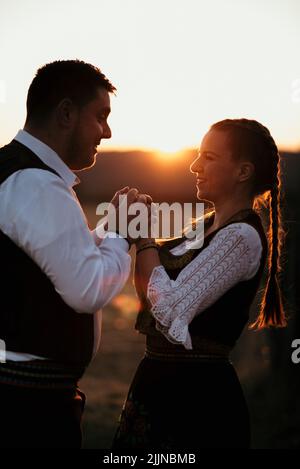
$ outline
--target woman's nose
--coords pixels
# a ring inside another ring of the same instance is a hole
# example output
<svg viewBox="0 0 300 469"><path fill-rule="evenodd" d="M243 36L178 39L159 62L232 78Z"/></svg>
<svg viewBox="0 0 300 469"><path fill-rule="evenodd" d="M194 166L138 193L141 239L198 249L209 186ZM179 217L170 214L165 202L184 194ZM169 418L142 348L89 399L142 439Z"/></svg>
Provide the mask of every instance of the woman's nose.
<svg viewBox="0 0 300 469"><path fill-rule="evenodd" d="M200 156L198 156L192 163L190 166L190 171L193 173L200 173L204 170L203 169L200 159Z"/></svg>

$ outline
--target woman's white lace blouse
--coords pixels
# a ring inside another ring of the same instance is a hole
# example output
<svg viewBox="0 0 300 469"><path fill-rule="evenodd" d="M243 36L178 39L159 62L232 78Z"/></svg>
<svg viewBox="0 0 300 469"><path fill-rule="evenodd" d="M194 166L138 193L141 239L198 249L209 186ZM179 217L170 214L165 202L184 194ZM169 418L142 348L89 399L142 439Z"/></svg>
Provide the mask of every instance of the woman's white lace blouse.
<svg viewBox="0 0 300 469"><path fill-rule="evenodd" d="M262 244L258 232L250 225L246 223L233 223L218 231L207 246L180 272L176 280L171 280L163 266L158 266L153 269L148 285L147 296L151 305L151 311L156 321L156 327L170 342L183 345L187 349L193 349L188 327L194 318L214 303L227 291L239 282L251 279L258 272L262 251ZM182 252L181 245L170 251L175 255ZM188 250L188 243L185 243L184 249Z"/></svg>

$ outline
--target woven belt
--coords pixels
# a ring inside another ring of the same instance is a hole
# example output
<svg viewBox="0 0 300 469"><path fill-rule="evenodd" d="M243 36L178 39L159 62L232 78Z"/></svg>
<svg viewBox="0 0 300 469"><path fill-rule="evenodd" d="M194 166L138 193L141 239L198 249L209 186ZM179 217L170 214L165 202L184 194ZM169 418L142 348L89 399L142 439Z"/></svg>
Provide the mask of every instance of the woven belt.
<svg viewBox="0 0 300 469"><path fill-rule="evenodd" d="M227 345L218 343L211 340L210 339L200 338L193 339L193 350L187 350L181 345L174 344L169 342L162 336L152 336L148 335L145 355L148 358L160 360L179 361L196 361L219 362L229 362L229 354L231 350L231 347Z"/></svg>
<svg viewBox="0 0 300 469"><path fill-rule="evenodd" d="M85 368L59 364L44 360L33 360L24 362L8 361L5 363L0 363L0 383L9 385L40 389L72 389L76 388L78 381L84 372Z"/></svg>
<svg viewBox="0 0 300 469"><path fill-rule="evenodd" d="M177 362L182 361L186 362L187 361L198 361L210 363L217 362L217 363L224 362L229 362L229 357L224 356L212 355L206 355L194 353L186 354L180 353L182 354L174 353L164 353L154 352L146 348L145 355L146 358L158 360L163 361L175 361Z"/></svg>

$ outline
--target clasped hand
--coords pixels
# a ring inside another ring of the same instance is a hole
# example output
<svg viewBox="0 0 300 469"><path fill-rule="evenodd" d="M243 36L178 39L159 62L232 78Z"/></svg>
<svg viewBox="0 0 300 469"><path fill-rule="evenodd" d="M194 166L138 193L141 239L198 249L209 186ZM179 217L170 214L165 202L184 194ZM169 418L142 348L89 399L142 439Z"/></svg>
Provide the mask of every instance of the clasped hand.
<svg viewBox="0 0 300 469"><path fill-rule="evenodd" d="M147 221L149 238L151 231L151 227L155 219L154 213L155 209L155 205L151 196L147 194L141 193L135 188L130 188L126 186L115 193L115 194L110 203L114 208L114 214L116 222L116 231L122 235L124 235L130 243L136 243L140 241L142 237L132 237L130 232L128 234L128 228L126 233L122 233L122 230L120 224L120 217L126 213L126 229L130 223L136 216L136 214L129 214L129 209L133 204L138 203L142 204L146 207L147 213ZM108 208L108 218L110 215L110 208ZM124 208L124 203L126 205Z"/></svg>

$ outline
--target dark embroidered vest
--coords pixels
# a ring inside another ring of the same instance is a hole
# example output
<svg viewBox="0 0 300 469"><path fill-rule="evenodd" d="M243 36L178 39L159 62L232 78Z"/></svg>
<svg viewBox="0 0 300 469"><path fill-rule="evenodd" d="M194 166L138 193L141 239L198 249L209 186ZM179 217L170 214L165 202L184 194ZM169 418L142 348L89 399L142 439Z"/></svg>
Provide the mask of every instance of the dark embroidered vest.
<svg viewBox="0 0 300 469"><path fill-rule="evenodd" d="M5 341L7 351L28 353L44 357L59 363L71 364L81 367L87 366L91 359L93 348L93 314L79 314L66 304L56 291L51 281L35 262L7 236L0 229L0 254L2 270L1 294L0 329L0 338ZM15 140L0 149L0 184L16 171L28 168L37 168L57 174L54 170L46 165L28 148Z"/></svg>
<svg viewBox="0 0 300 469"><path fill-rule="evenodd" d="M165 242L159 249L160 260L170 278L174 281L182 269L198 255L209 243L219 230L232 223L241 222L250 224L256 229L261 239L263 250L259 268L254 277L249 280L240 282L230 289L218 300L212 305L193 319L189 326L189 331L192 339L193 349L201 349L203 343L212 344L218 344L227 348L232 349L249 319L249 311L260 284L266 261L268 248L268 244L260 217L254 210L244 210L235 215L230 221L220 228L206 235L202 247L198 249L191 250L180 256L174 255L169 251L182 242L182 238ZM141 299L141 306L135 326L138 331L147 335L147 343L159 346L165 345L169 349L180 350L184 346L171 344L155 327L155 321L146 305L145 300ZM213 222L214 214L212 214L205 219L204 233Z"/></svg>

